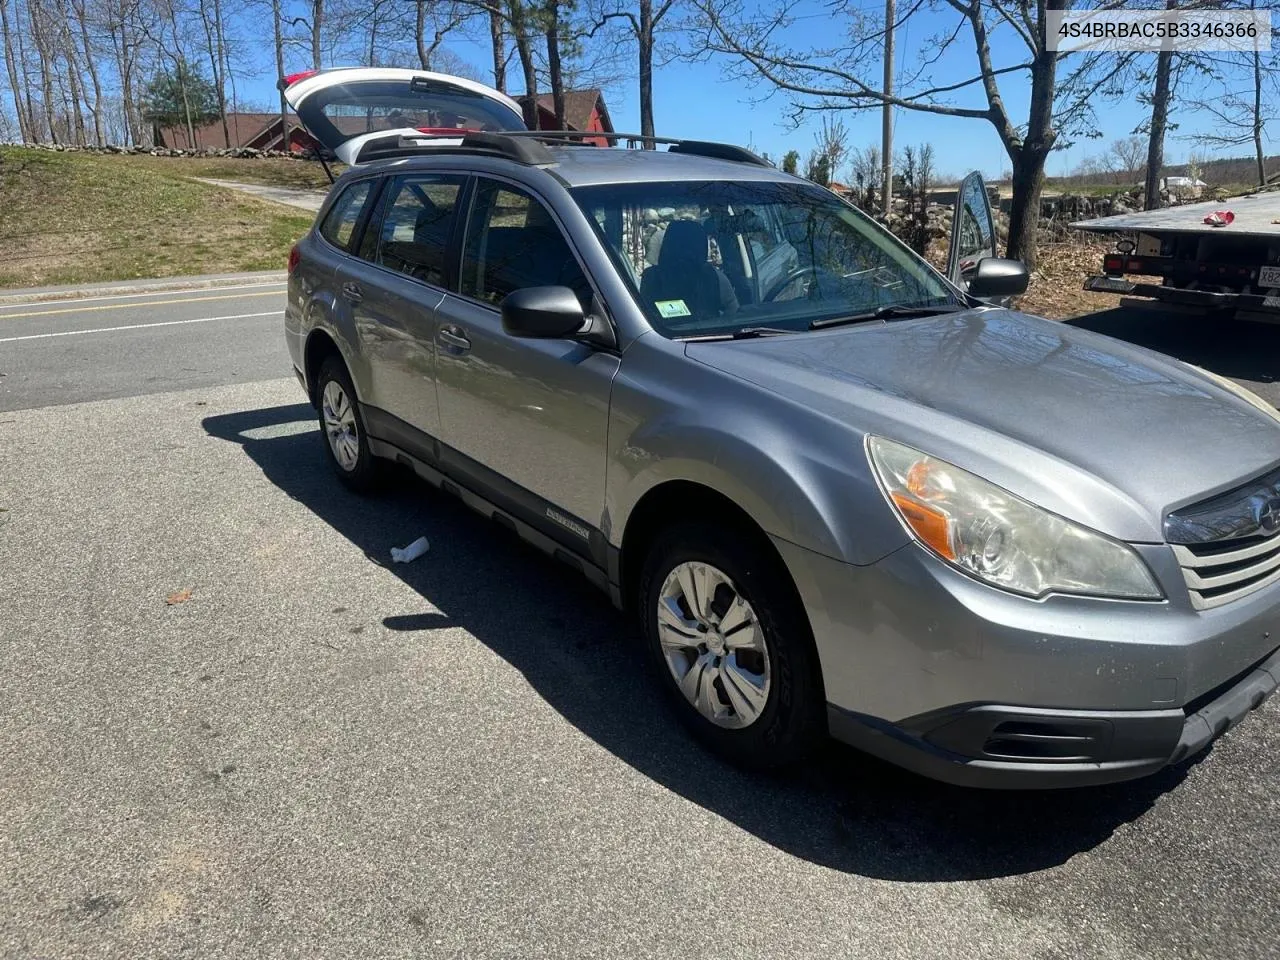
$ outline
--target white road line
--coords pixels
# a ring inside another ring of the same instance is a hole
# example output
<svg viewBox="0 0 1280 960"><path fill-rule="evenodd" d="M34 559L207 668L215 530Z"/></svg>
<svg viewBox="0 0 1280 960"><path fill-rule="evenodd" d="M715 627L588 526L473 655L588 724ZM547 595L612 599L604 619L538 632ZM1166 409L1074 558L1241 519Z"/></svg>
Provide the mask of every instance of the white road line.
<svg viewBox="0 0 1280 960"><path fill-rule="evenodd" d="M69 304L108 300L152 298L189 294L195 291L211 291L240 290L276 286L285 287L288 281L266 281L237 285L198 287L185 287L128 294L105 295L75 298L49 298L45 299L35 298L14 302L0 304L0 310L14 309L42 305L55 306L61 304Z"/></svg>
<svg viewBox="0 0 1280 960"><path fill-rule="evenodd" d="M0 338L0 343L104 333L168 326L275 316L281 316L284 312L279 310L256 313L166 321L81 330L63 331L4 338Z"/></svg>

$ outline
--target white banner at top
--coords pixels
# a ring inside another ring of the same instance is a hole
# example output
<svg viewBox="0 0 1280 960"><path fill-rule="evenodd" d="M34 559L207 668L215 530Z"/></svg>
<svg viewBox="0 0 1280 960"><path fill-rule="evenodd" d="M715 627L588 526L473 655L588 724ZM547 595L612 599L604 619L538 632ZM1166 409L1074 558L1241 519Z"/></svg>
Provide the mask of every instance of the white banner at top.
<svg viewBox="0 0 1280 960"><path fill-rule="evenodd" d="M1079 9L1046 11L1044 23L1048 50L1057 51L1157 51L1166 50L1234 51L1263 51L1272 49L1271 12L1267 10L1180 9L1166 10L1100 10Z"/></svg>

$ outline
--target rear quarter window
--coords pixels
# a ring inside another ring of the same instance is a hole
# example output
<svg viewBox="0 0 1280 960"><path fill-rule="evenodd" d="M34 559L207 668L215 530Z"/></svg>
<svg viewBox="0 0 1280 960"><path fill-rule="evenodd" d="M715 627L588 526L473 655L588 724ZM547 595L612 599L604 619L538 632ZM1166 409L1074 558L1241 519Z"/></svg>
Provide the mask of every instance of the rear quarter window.
<svg viewBox="0 0 1280 960"><path fill-rule="evenodd" d="M321 235L333 245L344 250L350 250L350 245L372 191L372 181L364 180L348 185L334 202L322 222L320 229Z"/></svg>

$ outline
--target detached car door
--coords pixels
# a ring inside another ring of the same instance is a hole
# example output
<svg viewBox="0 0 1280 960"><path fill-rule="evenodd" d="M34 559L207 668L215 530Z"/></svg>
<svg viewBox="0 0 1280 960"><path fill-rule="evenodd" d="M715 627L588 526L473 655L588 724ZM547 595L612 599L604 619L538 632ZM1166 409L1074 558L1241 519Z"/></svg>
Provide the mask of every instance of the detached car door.
<svg viewBox="0 0 1280 960"><path fill-rule="evenodd" d="M281 89L308 133L346 164L355 165L376 159L380 151L396 147L401 137L425 133L434 135L478 131L525 130L520 108L511 98L485 85L463 78L429 72L395 68L354 68L295 74L281 80Z"/></svg>
<svg viewBox="0 0 1280 960"><path fill-rule="evenodd" d="M458 292L447 295L438 310L436 377L443 439L451 472L457 473L557 539L578 550L595 543L603 509L609 396L619 357L575 340L515 338L504 332L498 304L515 289L555 285L571 287L588 310L593 302L593 290L564 233L546 205L522 187L481 176L476 180L461 261Z"/></svg>

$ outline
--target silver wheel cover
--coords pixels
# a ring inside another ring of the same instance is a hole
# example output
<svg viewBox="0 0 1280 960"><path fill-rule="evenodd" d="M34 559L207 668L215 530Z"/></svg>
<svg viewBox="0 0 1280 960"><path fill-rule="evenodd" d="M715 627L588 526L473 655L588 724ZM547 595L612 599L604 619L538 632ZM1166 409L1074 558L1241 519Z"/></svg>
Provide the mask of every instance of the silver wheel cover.
<svg viewBox="0 0 1280 960"><path fill-rule="evenodd" d="M322 398L322 412L328 444L335 459L343 470L349 472L355 469L359 456L359 433L354 406L341 384L334 379L326 383Z"/></svg>
<svg viewBox="0 0 1280 960"><path fill-rule="evenodd" d="M769 656L762 629L750 604L741 596L728 576L712 565L696 560L678 564L666 577L658 598L657 615L658 637L664 659L685 698L708 720L720 727L738 729L751 725L765 708L770 690Z"/></svg>

